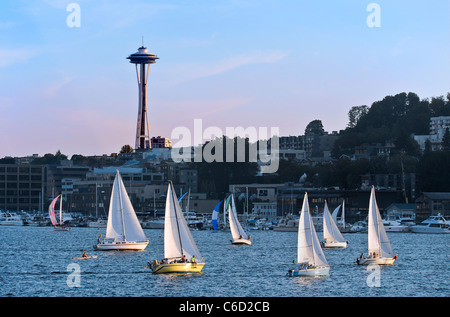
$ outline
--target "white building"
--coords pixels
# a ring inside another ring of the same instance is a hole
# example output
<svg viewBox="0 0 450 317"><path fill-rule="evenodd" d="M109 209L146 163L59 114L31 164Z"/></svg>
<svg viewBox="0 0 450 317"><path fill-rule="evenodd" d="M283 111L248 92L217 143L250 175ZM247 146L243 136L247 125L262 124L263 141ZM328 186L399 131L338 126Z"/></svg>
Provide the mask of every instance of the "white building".
<svg viewBox="0 0 450 317"><path fill-rule="evenodd" d="M440 150L443 137L447 128L450 129L450 116L442 116L438 117L430 117L430 135L415 135L413 140L417 141L422 151L425 149L425 142L429 139L433 151Z"/></svg>

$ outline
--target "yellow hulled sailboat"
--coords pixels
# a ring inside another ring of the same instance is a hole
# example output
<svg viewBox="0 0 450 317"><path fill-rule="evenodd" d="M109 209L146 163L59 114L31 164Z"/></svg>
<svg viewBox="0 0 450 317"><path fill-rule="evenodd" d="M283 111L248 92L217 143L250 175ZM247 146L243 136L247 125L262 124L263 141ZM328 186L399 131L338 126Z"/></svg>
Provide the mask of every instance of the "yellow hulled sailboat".
<svg viewBox="0 0 450 317"><path fill-rule="evenodd" d="M171 181L169 181L165 211L164 236L164 259L160 262L156 259L147 265L152 269L154 274L175 273L200 273L205 264L203 259L192 236L183 214Z"/></svg>

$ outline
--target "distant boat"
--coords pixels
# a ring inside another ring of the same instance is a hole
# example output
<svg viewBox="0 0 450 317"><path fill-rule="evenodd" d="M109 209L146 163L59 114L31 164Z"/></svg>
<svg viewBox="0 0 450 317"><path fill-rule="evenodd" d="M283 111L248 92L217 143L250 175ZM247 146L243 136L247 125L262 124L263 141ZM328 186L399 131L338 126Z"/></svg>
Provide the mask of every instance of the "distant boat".
<svg viewBox="0 0 450 317"><path fill-rule="evenodd" d="M341 233L345 233L352 232L352 227L351 225L346 223L345 220L345 200L344 200L341 205L337 206L333 212L332 215L332 217ZM342 206L341 217L337 218L338 213Z"/></svg>
<svg viewBox="0 0 450 317"><path fill-rule="evenodd" d="M369 255L366 259L363 255L357 259L356 263L360 265L378 264L381 265L389 265L393 264L397 257L394 253L383 224L376 201L374 185L372 188L369 202L368 225L368 251Z"/></svg>
<svg viewBox="0 0 450 317"><path fill-rule="evenodd" d="M349 242L343 237L336 224L328 209L327 202L325 201L323 216L323 236L325 240L321 242L322 247L327 248L346 248Z"/></svg>
<svg viewBox="0 0 450 317"><path fill-rule="evenodd" d="M447 221L440 213L435 216L431 216L427 219L416 225L410 227L412 233L450 233L450 226L448 221Z"/></svg>
<svg viewBox="0 0 450 317"><path fill-rule="evenodd" d="M409 232L410 230L410 226L405 224L400 221L396 219L384 219L383 222L386 232Z"/></svg>
<svg viewBox="0 0 450 317"><path fill-rule="evenodd" d="M114 182L111 195L106 232L106 237L102 241L99 237L98 245L94 245L94 249L102 251L111 250L132 250L139 251L145 249L149 242L144 233L131 203L119 172L117 171Z"/></svg>
<svg viewBox="0 0 450 317"><path fill-rule="evenodd" d="M273 226L273 231L282 232L298 232L298 224L299 220L298 217L295 217L291 215L288 215L288 216L281 219L277 224Z"/></svg>
<svg viewBox="0 0 450 317"><path fill-rule="evenodd" d="M145 229L164 229L164 219L152 219L147 221L143 224Z"/></svg>
<svg viewBox="0 0 450 317"><path fill-rule="evenodd" d="M171 181L169 181L168 191L166 199L164 233L164 259L160 262L156 259L151 263L146 266L151 268L154 274L175 273L200 273L205 264L203 259L192 236L188 226L184 217Z"/></svg>
<svg viewBox="0 0 450 317"><path fill-rule="evenodd" d="M314 276L329 275L330 267L326 259L322 249L309 211L309 207L307 193L305 193L302 209L299 221L298 231L297 254L297 263L295 268L288 271L288 275L293 276Z"/></svg>
<svg viewBox="0 0 450 317"><path fill-rule="evenodd" d="M87 223L87 227L100 228L106 228L107 226L107 220L105 219L100 218L94 221L88 221Z"/></svg>
<svg viewBox="0 0 450 317"><path fill-rule="evenodd" d="M51 222L53 226L56 231L69 231L71 228L66 224L62 221L62 195L58 195L57 197L53 199L49 207L49 215ZM60 201L59 222L57 220L55 214L55 207L56 203L59 198L61 198Z"/></svg>
<svg viewBox="0 0 450 317"><path fill-rule="evenodd" d="M212 214L212 224L213 230L218 230L219 226L218 225L218 218L220 205L222 202L221 200L215 207Z"/></svg>
<svg viewBox="0 0 450 317"><path fill-rule="evenodd" d="M230 228L232 236L232 241L231 239L232 244L243 244L250 245L252 244L251 237L245 231L238 220L237 215L233 193L227 199L224 205L224 212L228 212L228 216Z"/></svg>
<svg viewBox="0 0 450 317"><path fill-rule="evenodd" d="M13 226L22 226L25 224L24 223L20 216L16 214L7 212L3 213L0 213L0 225Z"/></svg>

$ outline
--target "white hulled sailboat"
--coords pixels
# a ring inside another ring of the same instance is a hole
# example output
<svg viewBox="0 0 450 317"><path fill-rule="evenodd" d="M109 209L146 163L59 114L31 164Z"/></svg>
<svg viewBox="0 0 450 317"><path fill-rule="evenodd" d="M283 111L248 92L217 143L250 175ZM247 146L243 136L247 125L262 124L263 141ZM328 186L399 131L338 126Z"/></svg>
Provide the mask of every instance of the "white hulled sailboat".
<svg viewBox="0 0 450 317"><path fill-rule="evenodd" d="M99 240L97 245L94 245L94 249L103 251L110 250L132 250L139 251L145 249L149 242L144 233L131 203L119 172L117 170L112 190L109 209L107 226L105 239Z"/></svg>
<svg viewBox="0 0 450 317"><path fill-rule="evenodd" d="M302 209L299 221L298 234L297 257L297 262L296 267L287 273L291 276L312 276L329 275L330 267L326 259L322 249L317 235L314 226L309 210L309 206L308 202L307 193L305 193Z"/></svg>
<svg viewBox="0 0 450 317"><path fill-rule="evenodd" d="M369 255L366 259L363 255L357 259L356 263L360 265L378 264L381 265L392 265L397 258L394 252L391 245L385 230L377 204L375 196L375 191L374 186L372 186L369 204L368 223L368 251Z"/></svg>
<svg viewBox="0 0 450 317"><path fill-rule="evenodd" d="M329 211L326 200L325 202L323 216L323 234L325 241L321 242L322 247L327 248L347 248L348 241L343 237L336 224L332 216Z"/></svg>
<svg viewBox="0 0 450 317"><path fill-rule="evenodd" d="M231 239L232 244L242 244L251 245L252 243L251 238L244 230L238 220L237 215L233 193L227 199L224 205L228 212L228 216L230 228L232 236L232 241Z"/></svg>
<svg viewBox="0 0 450 317"><path fill-rule="evenodd" d="M197 247L184 217L171 181L169 181L165 211L164 238L164 257L163 261L159 262L155 259L153 262L148 264L154 274L173 273L200 273L205 263Z"/></svg>

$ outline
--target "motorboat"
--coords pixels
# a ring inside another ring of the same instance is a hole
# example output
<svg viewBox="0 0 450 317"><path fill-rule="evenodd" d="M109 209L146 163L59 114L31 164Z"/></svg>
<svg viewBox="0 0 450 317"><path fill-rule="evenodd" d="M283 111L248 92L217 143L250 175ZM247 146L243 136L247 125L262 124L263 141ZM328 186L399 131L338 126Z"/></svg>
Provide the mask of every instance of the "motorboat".
<svg viewBox="0 0 450 317"><path fill-rule="evenodd" d="M420 223L410 227L411 228L411 232L416 233L450 233L450 221L449 221L439 213L438 214L434 216L430 216L429 218L425 220Z"/></svg>
<svg viewBox="0 0 450 317"><path fill-rule="evenodd" d="M0 215L0 225L13 226L22 226L24 225L23 221L20 216L14 213L6 212L1 214Z"/></svg>

